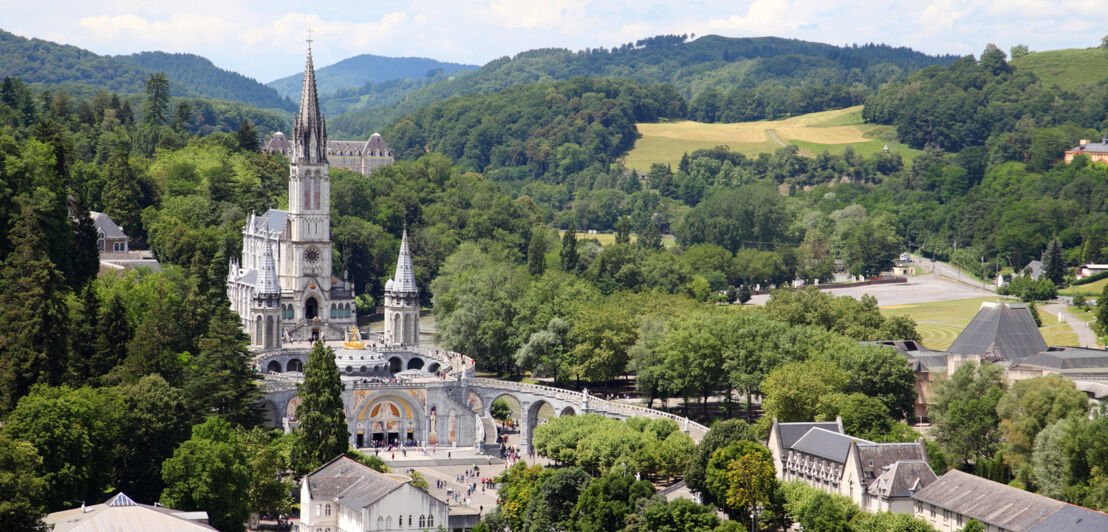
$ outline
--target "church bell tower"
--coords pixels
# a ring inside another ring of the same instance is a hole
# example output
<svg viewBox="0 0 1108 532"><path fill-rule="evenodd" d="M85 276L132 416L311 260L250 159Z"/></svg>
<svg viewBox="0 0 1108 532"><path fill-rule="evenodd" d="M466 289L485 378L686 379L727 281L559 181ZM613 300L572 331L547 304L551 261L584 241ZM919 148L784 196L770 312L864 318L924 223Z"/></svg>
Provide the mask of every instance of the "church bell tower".
<svg viewBox="0 0 1108 532"><path fill-rule="evenodd" d="M389 345L419 345L419 293L416 285L407 238L407 231L405 227L403 234L394 278L387 281L385 287L385 342Z"/></svg>

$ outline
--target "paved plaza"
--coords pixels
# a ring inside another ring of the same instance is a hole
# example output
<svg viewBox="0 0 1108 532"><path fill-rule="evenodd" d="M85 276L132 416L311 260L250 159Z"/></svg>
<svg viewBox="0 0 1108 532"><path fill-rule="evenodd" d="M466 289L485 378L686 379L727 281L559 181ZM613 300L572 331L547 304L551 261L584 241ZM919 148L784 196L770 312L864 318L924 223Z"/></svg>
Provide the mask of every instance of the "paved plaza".
<svg viewBox="0 0 1108 532"><path fill-rule="evenodd" d="M860 299L864 295L870 295L876 298L879 306L901 305L995 296L995 292L984 289L979 286L958 282L931 274L909 277L907 283L862 286L849 288L823 289L824 292L837 296L849 296ZM753 296L749 304L762 305L770 298L767 294Z"/></svg>

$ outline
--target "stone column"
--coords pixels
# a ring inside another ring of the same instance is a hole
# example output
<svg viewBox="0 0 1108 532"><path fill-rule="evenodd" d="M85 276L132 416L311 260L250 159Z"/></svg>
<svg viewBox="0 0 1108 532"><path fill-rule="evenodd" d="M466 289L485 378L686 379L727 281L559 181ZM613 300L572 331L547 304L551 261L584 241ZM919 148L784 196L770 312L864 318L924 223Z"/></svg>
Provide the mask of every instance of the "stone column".
<svg viewBox="0 0 1108 532"><path fill-rule="evenodd" d="M520 401L520 408L521 412L520 419L520 443L519 450L521 455L525 455L529 452L531 445L531 429L530 410L533 403L524 403Z"/></svg>

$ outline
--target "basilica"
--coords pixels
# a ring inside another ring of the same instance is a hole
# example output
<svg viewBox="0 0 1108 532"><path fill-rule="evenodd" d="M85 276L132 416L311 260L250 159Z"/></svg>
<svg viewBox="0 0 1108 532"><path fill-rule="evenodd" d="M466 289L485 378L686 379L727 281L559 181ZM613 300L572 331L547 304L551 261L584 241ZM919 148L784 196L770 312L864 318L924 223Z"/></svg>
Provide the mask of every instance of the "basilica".
<svg viewBox="0 0 1108 532"><path fill-rule="evenodd" d="M341 340L356 324L355 292L353 284L334 275L330 222L329 148L325 120L319 108L312 57L309 49L300 102L288 148L284 152L290 158L289 210L271 209L260 215L251 212L244 227L241 259L230 261L227 288L232 308L241 318L255 351L278 349L285 343L320 340ZM386 337L390 345L418 343L418 291L415 284L405 230L396 276L386 287ZM367 142L383 144L378 135Z"/></svg>

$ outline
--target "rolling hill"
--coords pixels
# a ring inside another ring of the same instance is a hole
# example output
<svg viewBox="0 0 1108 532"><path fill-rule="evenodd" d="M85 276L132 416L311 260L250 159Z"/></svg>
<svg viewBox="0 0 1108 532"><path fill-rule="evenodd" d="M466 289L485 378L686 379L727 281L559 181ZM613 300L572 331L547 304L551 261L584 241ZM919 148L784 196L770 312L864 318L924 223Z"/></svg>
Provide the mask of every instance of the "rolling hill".
<svg viewBox="0 0 1108 532"><path fill-rule="evenodd" d="M493 92L528 83L568 79L575 76L626 78L645 83L669 83L688 99L710 88L758 87L772 85L852 86L856 84L874 89L926 66L953 62L955 56L931 56L906 48L872 44L844 47L777 37L739 38L706 36L689 42L683 35L653 37L612 49L588 49L577 52L561 49L538 49L492 61L473 73L434 83L405 95L394 104L346 113L329 121L329 127L339 134L355 136L383 128L405 114L458 95Z"/></svg>
<svg viewBox="0 0 1108 532"><path fill-rule="evenodd" d="M1020 70L1031 72L1046 85L1055 85L1062 89L1071 90L1079 87L1102 83L1108 75L1108 50L1100 48L1089 48L1087 49L1065 49L1031 53L1020 58L1011 60L1010 64Z"/></svg>
<svg viewBox="0 0 1108 532"><path fill-rule="evenodd" d="M329 94L341 89L362 87L367 84L377 84L394 80L419 80L429 77L429 73L441 70L441 74L449 74L460 71L475 70L478 66L438 61L428 58L406 57L398 58L364 54L342 60L337 63L316 70L317 90L321 95ZM284 97L294 98L298 96L301 89L303 72L270 82L266 85L271 87Z"/></svg>
<svg viewBox="0 0 1108 532"><path fill-rule="evenodd" d="M127 94L142 92L147 78L154 72L166 72L171 82L171 93L176 97L194 97L224 100L246 104L257 107L292 111L295 107L293 103L279 96L274 90L240 74L219 68L203 57L191 54L170 54L162 52L150 52L121 56L102 56L74 46L60 44L40 39L29 39L0 30L0 75L17 77L37 88L63 88L71 93L84 94L102 90Z"/></svg>
<svg viewBox="0 0 1108 532"><path fill-rule="evenodd" d="M275 90L241 74L220 68L207 59L193 54L174 54L162 52L143 52L134 54L115 57L151 72L165 72L174 86L182 90L176 91L178 96L195 96L241 102L261 108L283 109L289 111L295 111L295 104L290 100L278 94Z"/></svg>

